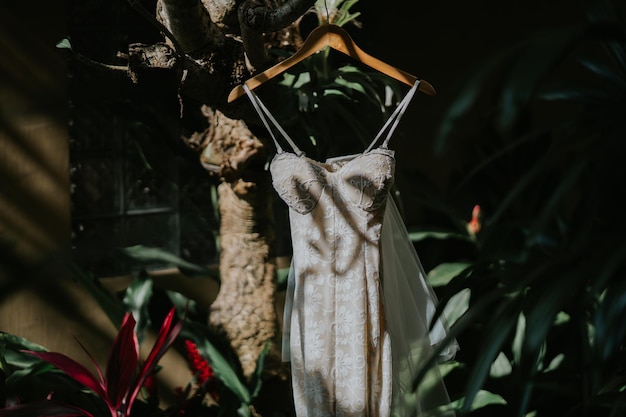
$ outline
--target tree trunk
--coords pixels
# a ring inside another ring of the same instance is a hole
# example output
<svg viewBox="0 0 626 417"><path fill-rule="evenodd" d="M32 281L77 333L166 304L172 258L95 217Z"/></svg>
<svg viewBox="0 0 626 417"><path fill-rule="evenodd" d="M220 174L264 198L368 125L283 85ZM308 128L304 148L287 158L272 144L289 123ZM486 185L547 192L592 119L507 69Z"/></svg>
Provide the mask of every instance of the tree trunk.
<svg viewBox="0 0 626 417"><path fill-rule="evenodd" d="M217 298L211 307L210 324L224 332L238 356L245 376L249 377L255 369L257 360L267 341L275 340L277 333L277 317L274 306L275 278L275 265L272 251L273 241L272 218L268 195L269 188L267 179L263 178L257 182L244 184L242 180L232 183L223 182L219 186L219 207L221 218L220 237L222 249L220 256L221 286Z"/></svg>
<svg viewBox="0 0 626 417"><path fill-rule="evenodd" d="M205 137L205 150L217 150L213 156L220 159L220 176L223 181L219 184L220 242L221 246L220 261L221 284L219 293L211 308L209 320L211 326L225 336L240 360L244 375L248 377L255 371L257 361L267 342L271 343L266 370L271 373L281 373L278 343L278 321L275 309L276 269L273 250L274 238L274 228L271 201L272 191L269 175L263 168L265 157L265 148L241 120L231 119L218 111L205 108L205 113L211 122Z"/></svg>

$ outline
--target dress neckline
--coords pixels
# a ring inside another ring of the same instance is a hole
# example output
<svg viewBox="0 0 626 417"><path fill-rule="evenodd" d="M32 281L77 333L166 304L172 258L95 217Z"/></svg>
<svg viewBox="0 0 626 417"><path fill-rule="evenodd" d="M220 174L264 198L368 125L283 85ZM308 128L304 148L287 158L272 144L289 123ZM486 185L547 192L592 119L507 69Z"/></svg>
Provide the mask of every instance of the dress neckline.
<svg viewBox="0 0 626 417"><path fill-rule="evenodd" d="M309 163L318 167L328 173L338 173L343 170L343 168L364 157L374 154L381 154L394 159L394 151L386 148L378 147L360 153L342 156L332 157L325 160L327 161L319 161L307 156L305 153L297 154L293 152L285 151L277 152L272 159L272 164L277 157L286 156L290 158L301 159L305 160ZM334 160L336 162L330 162Z"/></svg>

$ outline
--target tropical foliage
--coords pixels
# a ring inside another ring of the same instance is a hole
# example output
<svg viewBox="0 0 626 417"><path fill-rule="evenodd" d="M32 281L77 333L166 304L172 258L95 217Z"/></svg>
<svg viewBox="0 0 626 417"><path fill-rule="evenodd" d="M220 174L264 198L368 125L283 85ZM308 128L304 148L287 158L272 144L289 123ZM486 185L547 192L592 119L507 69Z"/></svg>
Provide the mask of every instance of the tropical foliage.
<svg viewBox="0 0 626 417"><path fill-rule="evenodd" d="M132 314L128 313L124 316L119 332L109 353L105 375L101 370L97 363L93 361L97 372L97 376L93 374L79 362L63 354L54 352L25 350L23 352L34 356L52 365L62 371L77 382L95 393L104 403L110 417L129 416L141 388L154 370L160 358L178 336L182 327L182 322L173 323L175 309L171 309L163 323L155 344L144 363L139 368L139 345L135 330L136 323ZM0 415L13 416L26 416L44 412L57 415L61 412L71 415L84 415L88 417L99 415L99 413L63 404L58 404L54 399L54 393L44 400L22 404L0 411Z"/></svg>
<svg viewBox="0 0 626 417"><path fill-rule="evenodd" d="M458 207L467 207L469 202L479 203L482 215L481 230L470 239L446 238L460 249L453 278L448 283L445 293L469 296L469 308L455 326L461 340L460 366L451 375L463 415L560 416L618 416L626 413L625 378L626 305L624 221L616 202L624 191L626 138L626 26L617 3L599 2L589 10L589 24L558 29L513 46L493 57L463 82L441 123L440 134L433 146L439 152L466 150L466 156L456 170L452 191L444 195L424 195L420 197L449 219L448 226L457 236L465 233L465 225L459 222ZM472 412L481 389L502 398ZM443 264L432 271L432 278L445 271Z"/></svg>
<svg viewBox="0 0 626 417"><path fill-rule="evenodd" d="M197 416L237 415L243 417L254 415L254 402L261 388L260 376L266 352L258 360L257 372L249 382L244 379L235 359L228 360L230 353L226 348L219 349L211 342L219 339L197 317L193 301L171 292L171 307L163 319L154 346L143 361L139 355L140 340L150 326L146 323L138 323L131 311L123 315L119 331L108 356L105 373L92 358L96 375L75 360L61 353L52 352L19 337L4 333L0 333L1 368L3 387L1 401L7 407L0 409L0 417L63 416L174 416L192 415ZM177 346L188 360L193 377L187 386L178 388L178 398L174 404L164 409L159 399L158 383L159 361L171 346ZM132 310L130 303L145 309L154 295L147 282L139 273L126 292L125 303L111 303L111 297L100 285L93 285L93 278L75 270L77 280L89 288L102 307L112 318L119 317L120 309ZM153 262L161 262L165 259L173 259L171 253L151 258ZM138 257L145 262L148 255L163 252L147 250ZM151 321L150 315L142 314L142 321Z"/></svg>

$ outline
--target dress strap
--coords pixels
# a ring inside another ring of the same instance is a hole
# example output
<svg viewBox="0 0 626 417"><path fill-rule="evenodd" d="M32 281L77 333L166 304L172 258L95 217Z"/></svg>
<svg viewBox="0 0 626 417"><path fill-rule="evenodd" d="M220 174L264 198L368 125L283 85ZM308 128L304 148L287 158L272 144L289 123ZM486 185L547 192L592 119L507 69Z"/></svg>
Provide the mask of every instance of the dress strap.
<svg viewBox="0 0 626 417"><path fill-rule="evenodd" d="M385 139L380 147L383 148L387 148L388 143L398 125L400 120L407 108L419 86L420 80L417 80L410 90L407 93L383 126L368 147L365 152L369 151L373 148L388 127L389 129Z"/></svg>
<svg viewBox="0 0 626 417"><path fill-rule="evenodd" d="M285 140L289 143L296 155L301 156L303 153L280 125L257 95L249 89L244 82L243 87L254 107L272 138L279 154L284 152L279 143L273 130L270 125L270 121L283 136Z"/></svg>

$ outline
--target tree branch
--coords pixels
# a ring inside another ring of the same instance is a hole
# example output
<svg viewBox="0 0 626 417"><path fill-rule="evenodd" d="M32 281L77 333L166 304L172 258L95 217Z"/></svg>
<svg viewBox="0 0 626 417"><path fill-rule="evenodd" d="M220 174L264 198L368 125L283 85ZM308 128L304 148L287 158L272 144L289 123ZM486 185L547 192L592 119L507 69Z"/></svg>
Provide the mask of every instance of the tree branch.
<svg viewBox="0 0 626 417"><path fill-rule="evenodd" d="M130 72L129 65L124 66L108 64L95 61L88 57L79 53L74 53L73 55L77 61L95 68L102 69L110 71L119 72L123 72L127 74Z"/></svg>
<svg viewBox="0 0 626 417"><path fill-rule="evenodd" d="M187 54L198 52L206 48L223 45L224 41L224 35L211 20L210 15L201 0L159 0L157 4L157 14L159 19L169 30L177 40L184 53Z"/></svg>
<svg viewBox="0 0 626 417"><path fill-rule="evenodd" d="M250 63L256 71L266 66L268 61L268 56L264 44L262 34L268 32L275 32L288 26L308 11L315 4L316 0L289 0L278 7L274 9L256 4L251 0L246 0L240 7L238 13L242 38L247 56Z"/></svg>
<svg viewBox="0 0 626 417"><path fill-rule="evenodd" d="M278 7L274 9L256 4L249 0L242 4L240 10L243 10L243 16L240 12L240 23L245 26L258 32L274 32L285 28L307 12L315 4L316 0L289 0Z"/></svg>
<svg viewBox="0 0 626 417"><path fill-rule="evenodd" d="M184 56L185 52L184 50L178 41L168 28L166 27L160 22L140 4L138 0L128 0L129 4L141 15L149 22L158 29L161 34L165 37L170 40L174 49L179 56Z"/></svg>

